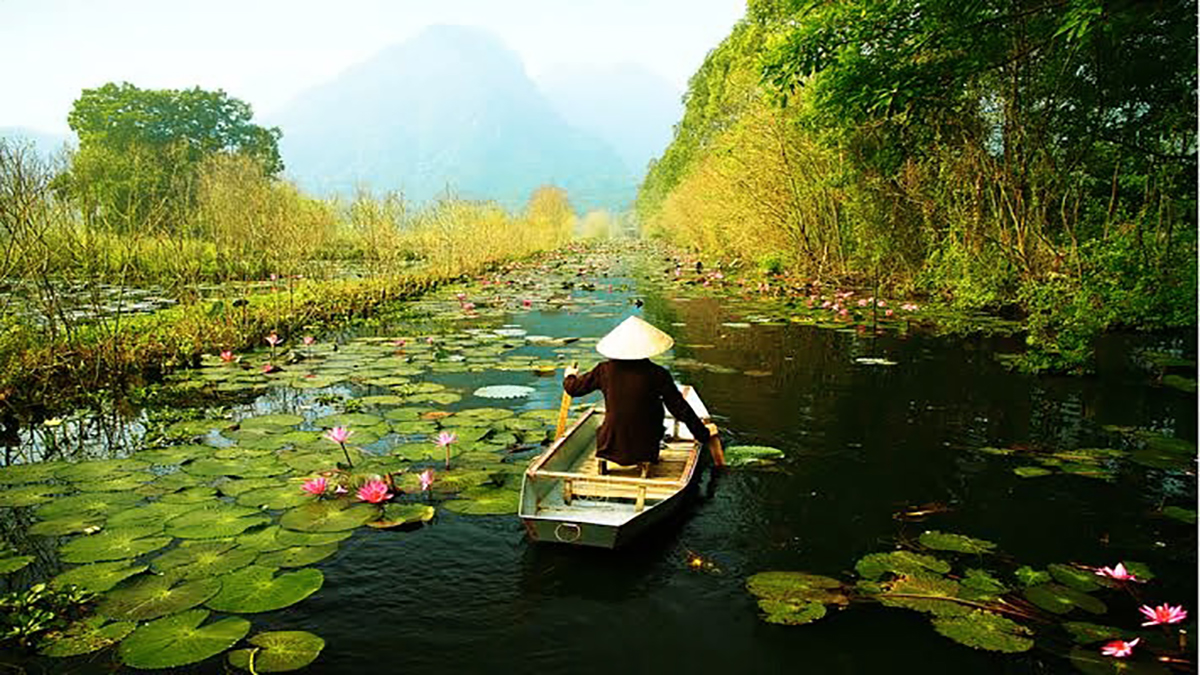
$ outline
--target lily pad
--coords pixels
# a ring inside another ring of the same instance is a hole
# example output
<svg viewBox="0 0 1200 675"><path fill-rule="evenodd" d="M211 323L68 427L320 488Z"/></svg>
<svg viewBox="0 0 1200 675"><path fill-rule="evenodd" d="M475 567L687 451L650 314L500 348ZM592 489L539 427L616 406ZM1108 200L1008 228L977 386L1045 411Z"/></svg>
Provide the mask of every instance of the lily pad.
<svg viewBox="0 0 1200 675"><path fill-rule="evenodd" d="M0 507L27 507L41 504L51 501L53 495L60 494L71 489L59 485L39 484L32 484L6 488L0 493Z"/></svg>
<svg viewBox="0 0 1200 675"><path fill-rule="evenodd" d="M171 519L166 524L166 532L175 537L186 539L206 539L228 537L238 534L252 527L270 522L270 518L253 508L221 504L223 505L194 510Z"/></svg>
<svg viewBox="0 0 1200 675"><path fill-rule="evenodd" d="M260 633L250 638L249 642L254 645L256 649L241 649L230 652L228 658L230 664L243 670L251 670L250 665L253 659L253 672L285 672L300 669L312 663L319 655L325 644L323 639L311 633L300 631L279 631Z"/></svg>
<svg viewBox="0 0 1200 675"><path fill-rule="evenodd" d="M65 515L35 523L29 527L28 532L33 535L50 536L57 536L96 531L105 523L104 516L91 512L83 511L77 513Z"/></svg>
<svg viewBox="0 0 1200 675"><path fill-rule="evenodd" d="M861 577L870 580L877 580L885 574L889 573L897 575L922 576L941 575L950 571L950 565L944 561L931 556L913 553L908 551L892 551L894 552L867 554L856 563L856 570Z"/></svg>
<svg viewBox="0 0 1200 675"><path fill-rule="evenodd" d="M1023 565L1015 571L1014 575L1021 584L1026 587L1034 586L1050 582L1052 578L1048 572L1036 570L1027 565Z"/></svg>
<svg viewBox="0 0 1200 675"><path fill-rule="evenodd" d="M247 566L254 562L259 555L258 551L239 548L235 550L235 542L227 540L205 541L185 541L175 548L155 558L152 563L156 569L174 574L186 579L202 579L228 573Z"/></svg>
<svg viewBox="0 0 1200 675"><path fill-rule="evenodd" d="M904 608L931 613L939 617L950 617L965 616L971 612L971 607L956 601L959 596L960 587L958 583L949 579L924 576L902 576L890 584L878 598L884 606Z"/></svg>
<svg viewBox="0 0 1200 675"><path fill-rule="evenodd" d="M1037 466L1021 466L1013 469L1013 472L1020 477L1025 478L1039 477L1052 474L1052 470Z"/></svg>
<svg viewBox="0 0 1200 675"><path fill-rule="evenodd" d="M252 613L272 611L284 608L299 602L318 590L323 585L324 576L319 570L308 568L276 575L277 569L255 565L250 566L221 577L222 589L218 595L207 602L207 606L218 611L234 613Z"/></svg>
<svg viewBox="0 0 1200 675"><path fill-rule="evenodd" d="M14 484L42 482L54 477L55 473L67 465L62 462L48 462L42 463L20 464L0 467L0 484L10 485Z"/></svg>
<svg viewBox="0 0 1200 675"><path fill-rule="evenodd" d="M804 611L802 606L809 603L828 604L846 604L847 600L842 590L843 584L836 579L799 572L772 571L755 574L748 578L746 582L747 589L754 595L763 600L776 601L795 606L786 612ZM772 610L763 609L769 613L773 611L784 611L784 607L776 607Z"/></svg>
<svg viewBox="0 0 1200 675"><path fill-rule="evenodd" d="M372 505L355 503L347 500L322 500L312 502L289 510L282 515L280 522L283 528L305 532L329 532L353 529L377 518L380 509Z"/></svg>
<svg viewBox="0 0 1200 675"><path fill-rule="evenodd" d="M160 503L173 504L202 504L215 501L217 495L214 488L206 486L197 486L163 495L160 499Z"/></svg>
<svg viewBox="0 0 1200 675"><path fill-rule="evenodd" d="M275 536L276 541L284 547L305 546L321 546L340 542L352 536L353 530L348 530L329 532L301 532L279 528Z"/></svg>
<svg viewBox="0 0 1200 675"><path fill-rule="evenodd" d="M1087 675L1167 675L1173 671L1157 661L1149 661L1118 659L1102 655L1098 649L1087 648L1075 646L1069 654L1070 663L1079 671Z"/></svg>
<svg viewBox="0 0 1200 675"><path fill-rule="evenodd" d="M932 622L937 632L960 643L973 648L1006 653L1018 653L1027 651L1033 647L1032 630L998 614L980 609L977 609L964 616L943 616L935 617Z"/></svg>
<svg viewBox="0 0 1200 675"><path fill-rule="evenodd" d="M733 467L771 464L784 456L783 451L776 448L764 446L743 445L741 446L733 446L725 449L725 458L728 465Z"/></svg>
<svg viewBox="0 0 1200 675"><path fill-rule="evenodd" d="M150 568L145 565L136 565L127 560L119 560L111 562L103 562L80 566L66 571L53 578L50 585L60 589L73 585L92 592L101 593L109 590L125 579L143 572Z"/></svg>
<svg viewBox="0 0 1200 675"><path fill-rule="evenodd" d="M130 492L91 492L59 498L50 503L41 505L36 512L37 516L42 519L50 519L85 512L104 514L129 507L143 499L140 495Z"/></svg>
<svg viewBox="0 0 1200 675"><path fill-rule="evenodd" d="M938 550L977 554L991 553L997 546L992 542L959 534L930 530L922 533L919 538L919 542L928 548Z"/></svg>
<svg viewBox="0 0 1200 675"><path fill-rule="evenodd" d="M445 505L446 509L456 513L468 515L491 515L512 514L517 512L520 500L520 492L512 489L487 486L477 486L464 490L459 496L463 498L448 501Z"/></svg>
<svg viewBox="0 0 1200 675"><path fill-rule="evenodd" d="M325 428L331 428L340 426L345 427L349 427L352 431L358 427L370 427L382 423L383 419L379 416L365 413L341 413L321 417L314 420L313 424L318 427ZM351 441L357 442L356 438L352 436Z"/></svg>
<svg viewBox="0 0 1200 675"><path fill-rule="evenodd" d="M0 554L0 574L10 574L26 567L35 559L33 556L23 555L6 555Z"/></svg>
<svg viewBox="0 0 1200 675"><path fill-rule="evenodd" d="M272 431L291 428L304 422L304 418L298 415L286 414L269 414L242 419L238 424L241 429L262 430L268 430Z"/></svg>
<svg viewBox="0 0 1200 675"><path fill-rule="evenodd" d="M61 658L77 656L94 652L111 646L121 641L136 628L136 622L128 621L120 621L106 624L104 617L91 617L71 624L58 636L46 642L41 646L40 653L45 656Z"/></svg>
<svg viewBox="0 0 1200 675"><path fill-rule="evenodd" d="M533 387L518 385L492 385L479 388L474 391L474 395L484 398L503 399L523 398L527 397L535 391Z"/></svg>
<svg viewBox="0 0 1200 675"><path fill-rule="evenodd" d="M960 595L976 600L993 599L1008 591L1007 587L998 579L986 571L978 569L968 569L961 583Z"/></svg>
<svg viewBox="0 0 1200 675"><path fill-rule="evenodd" d="M215 578L182 579L174 575L144 576L126 582L106 593L97 610L101 614L114 619L139 621L148 620L180 612L200 605L217 594L221 588L221 581Z"/></svg>
<svg viewBox="0 0 1200 675"><path fill-rule="evenodd" d="M1065 622L1061 625L1066 629L1076 643L1083 644L1089 644L1107 640L1120 638L1127 632L1118 628L1085 622Z"/></svg>
<svg viewBox="0 0 1200 675"><path fill-rule="evenodd" d="M1078 607L1092 614L1102 614L1108 609L1103 602L1085 593L1063 585L1051 583L1028 587L1024 590L1024 597L1038 607L1057 614L1065 614Z"/></svg>
<svg viewBox="0 0 1200 675"><path fill-rule="evenodd" d="M156 669L176 667L198 662L221 653L238 642L249 632L251 622L239 617L228 617L201 627L210 612L203 609L195 609L153 621L138 628L120 643L119 654L123 663L132 667L142 669Z"/></svg>
<svg viewBox="0 0 1200 675"><path fill-rule="evenodd" d="M312 497L300 489L299 485L289 485L279 486L274 487L262 488L241 494L236 501L239 505L250 507L262 507L274 510L281 510L297 506L311 501Z"/></svg>
<svg viewBox="0 0 1200 675"><path fill-rule="evenodd" d="M93 535L78 537L68 542L60 548L61 558L64 562L77 563L88 563L117 560L136 557L163 548L171 542L171 537L159 536L161 530L151 527L128 527L109 530Z"/></svg>
<svg viewBox="0 0 1200 675"><path fill-rule="evenodd" d="M1172 505L1163 508L1161 513L1165 516L1188 524L1196 525L1197 521L1197 514L1196 510Z"/></svg>
<svg viewBox="0 0 1200 675"><path fill-rule="evenodd" d="M156 526L161 528L167 520L204 507L204 502L190 502L174 503L159 501L133 507L111 514L106 524L110 528L135 526L140 527Z"/></svg>
<svg viewBox="0 0 1200 675"><path fill-rule="evenodd" d="M1097 576L1092 570L1084 570L1067 565L1059 564L1050 564L1047 568L1054 580L1068 587L1085 592L1090 592L1099 589L1101 585L1096 582Z"/></svg>
<svg viewBox="0 0 1200 675"><path fill-rule="evenodd" d="M317 546L297 546L260 554L255 562L258 566L273 567L301 567L321 561L335 554L339 548L338 544L333 543Z"/></svg>
<svg viewBox="0 0 1200 675"><path fill-rule="evenodd" d="M432 519L435 513L435 508L429 505L417 504L397 504L393 503L385 505L383 512L378 520L367 523L370 527L384 529L398 527L411 524L426 522Z"/></svg>
<svg viewBox="0 0 1200 675"><path fill-rule="evenodd" d="M758 601L758 606L764 613L764 620L770 623L785 625L804 625L823 618L827 614L826 605L816 602L804 602L798 603L764 598Z"/></svg>

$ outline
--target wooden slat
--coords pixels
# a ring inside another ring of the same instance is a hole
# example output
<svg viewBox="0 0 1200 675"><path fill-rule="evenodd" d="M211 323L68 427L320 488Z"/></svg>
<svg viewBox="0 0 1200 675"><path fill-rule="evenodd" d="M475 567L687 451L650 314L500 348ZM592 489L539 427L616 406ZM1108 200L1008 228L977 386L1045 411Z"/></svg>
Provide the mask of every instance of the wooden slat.
<svg viewBox="0 0 1200 675"><path fill-rule="evenodd" d="M651 487L666 487L677 488L683 486L679 480L669 480L649 478L642 479L634 477L589 475L582 473L547 471L539 471L535 473L531 472L534 477L539 478L583 479L602 482L610 482L615 484L644 485Z"/></svg>
<svg viewBox="0 0 1200 675"><path fill-rule="evenodd" d="M660 500L669 497L678 492L680 488L670 488L602 483L590 480L577 480L572 482L572 497L577 498L611 498L638 499L640 494L643 500L648 499Z"/></svg>

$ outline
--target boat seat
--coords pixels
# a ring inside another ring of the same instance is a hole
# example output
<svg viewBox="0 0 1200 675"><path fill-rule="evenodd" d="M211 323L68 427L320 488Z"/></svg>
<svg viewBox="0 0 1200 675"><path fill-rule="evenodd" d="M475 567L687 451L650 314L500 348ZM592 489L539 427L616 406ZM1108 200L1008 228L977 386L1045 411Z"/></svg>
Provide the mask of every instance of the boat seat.
<svg viewBox="0 0 1200 675"><path fill-rule="evenodd" d="M597 473L600 475L624 475L635 471L640 473L640 477L647 478L650 468L650 462L641 462L630 465L621 465L611 460L597 458Z"/></svg>

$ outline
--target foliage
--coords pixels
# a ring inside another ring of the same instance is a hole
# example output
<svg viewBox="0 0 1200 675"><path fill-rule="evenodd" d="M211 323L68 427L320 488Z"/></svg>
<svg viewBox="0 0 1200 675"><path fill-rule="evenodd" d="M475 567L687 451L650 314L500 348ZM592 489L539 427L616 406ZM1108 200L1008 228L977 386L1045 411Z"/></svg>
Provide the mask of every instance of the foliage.
<svg viewBox="0 0 1200 675"><path fill-rule="evenodd" d="M37 584L24 591L10 592L0 595L0 644L18 646L27 648L35 645L46 632L64 630L71 622L81 617L90 604L94 594L72 585L59 589L52 588L44 584Z"/></svg>

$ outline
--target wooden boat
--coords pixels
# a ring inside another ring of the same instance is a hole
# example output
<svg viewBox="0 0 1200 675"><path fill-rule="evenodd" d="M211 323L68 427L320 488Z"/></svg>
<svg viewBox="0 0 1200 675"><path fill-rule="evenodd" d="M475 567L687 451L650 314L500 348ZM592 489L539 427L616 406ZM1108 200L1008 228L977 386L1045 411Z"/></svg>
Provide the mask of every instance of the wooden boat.
<svg viewBox="0 0 1200 675"><path fill-rule="evenodd" d="M689 487L699 480L698 464L704 450L684 424L675 420L667 412L665 442L658 463L623 467L605 461L607 471L602 474L596 452L596 433L604 417L604 409L598 406L591 408L560 438L532 462L524 474L519 513L529 537L534 540L607 548L618 548L677 511L684 501ZM681 385L680 391L702 420L708 421L708 412L693 388Z"/></svg>

